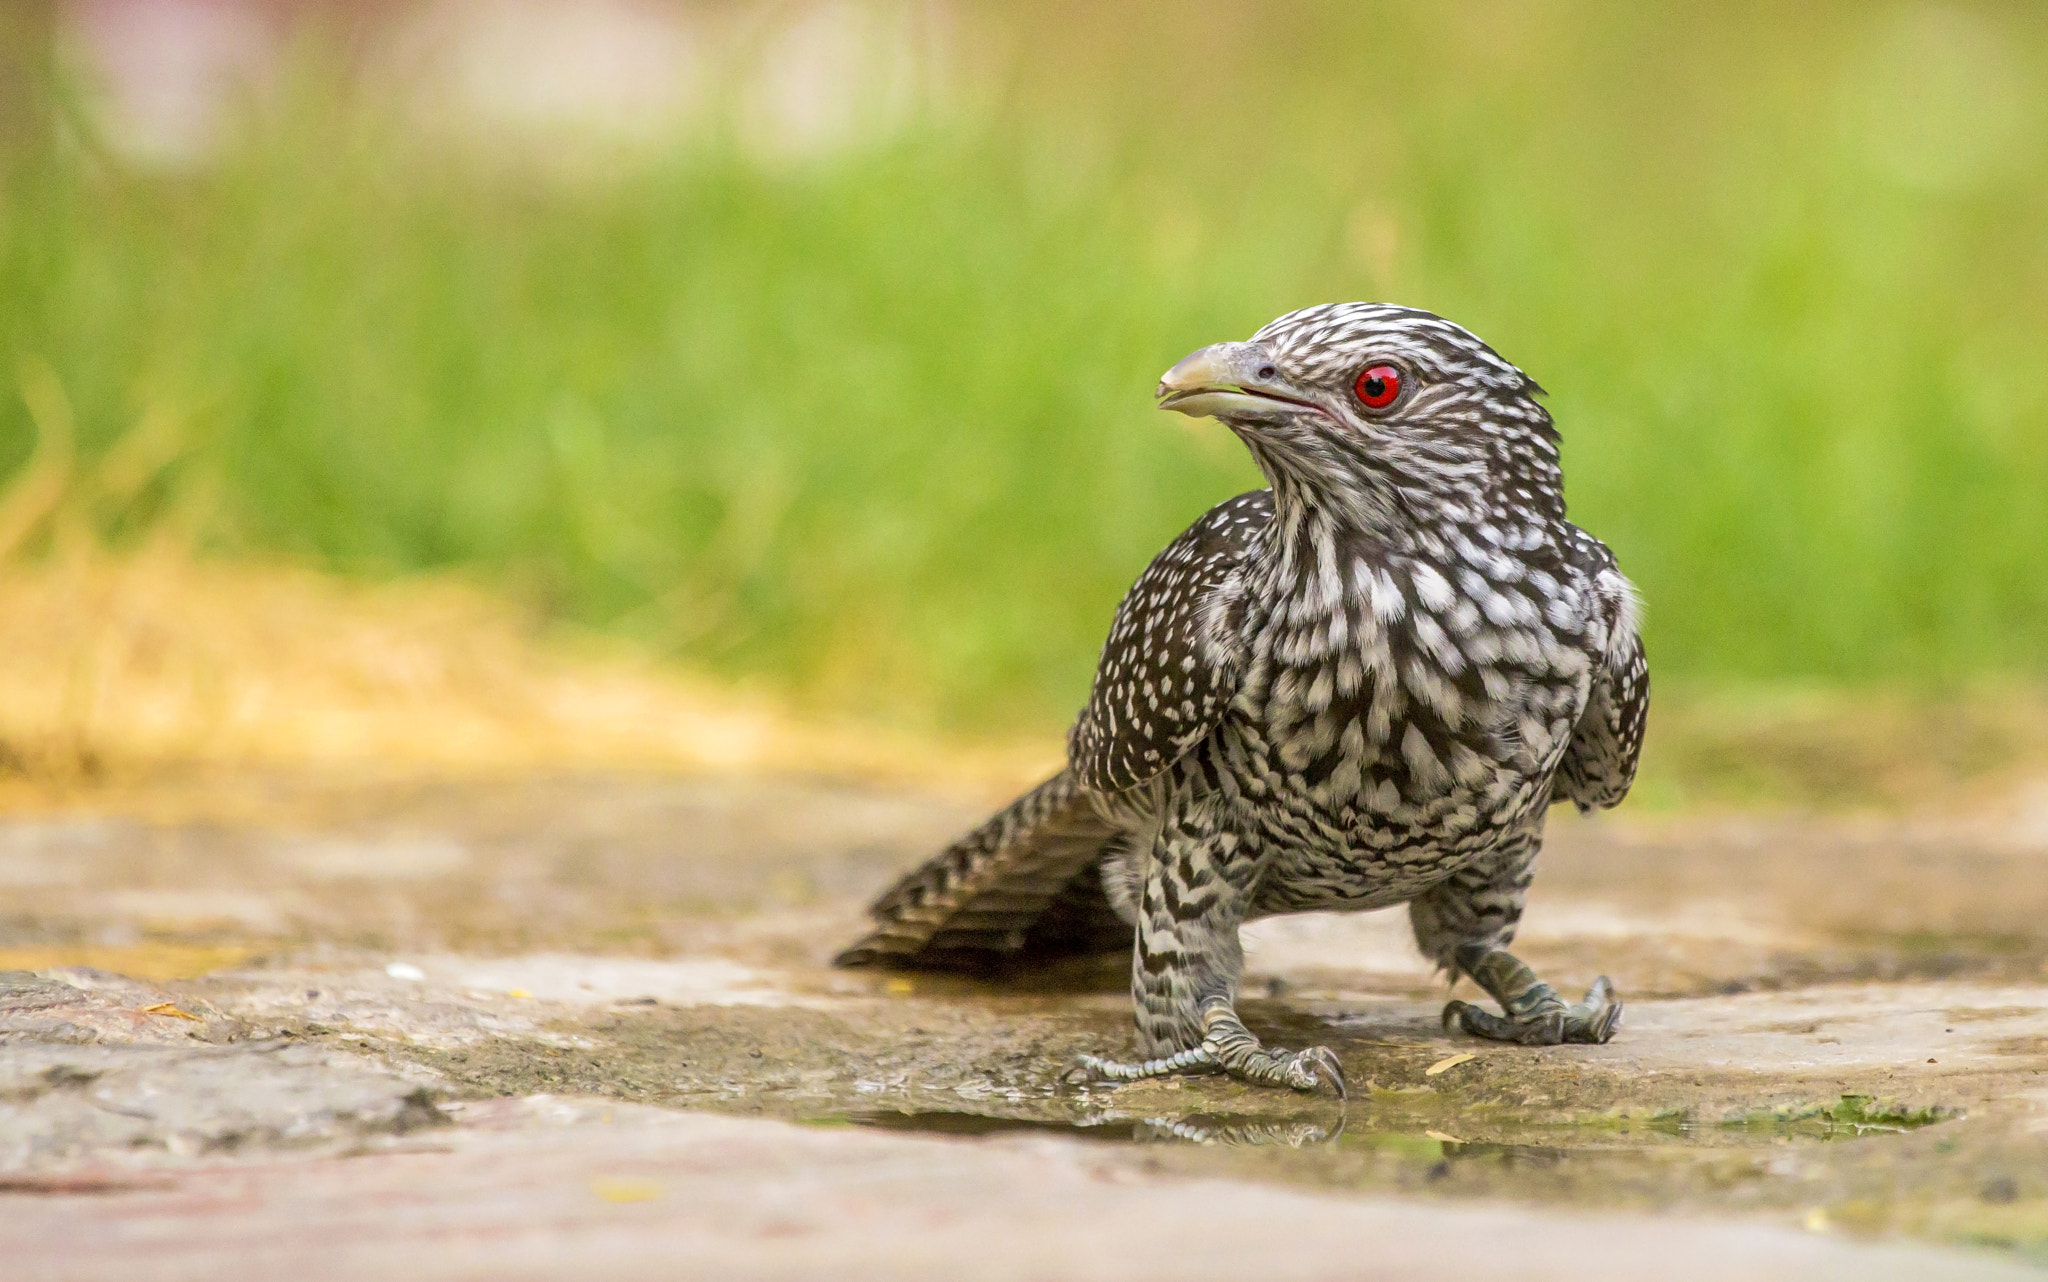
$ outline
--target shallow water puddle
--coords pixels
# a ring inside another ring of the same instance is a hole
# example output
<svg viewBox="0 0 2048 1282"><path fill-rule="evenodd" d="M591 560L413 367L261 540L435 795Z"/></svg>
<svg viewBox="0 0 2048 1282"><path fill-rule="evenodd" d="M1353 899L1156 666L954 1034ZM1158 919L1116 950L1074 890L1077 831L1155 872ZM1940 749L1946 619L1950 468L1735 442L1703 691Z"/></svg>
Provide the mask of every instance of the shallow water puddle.
<svg viewBox="0 0 2048 1282"><path fill-rule="evenodd" d="M1607 1116L1575 1121L1506 1117L1493 1110L1473 1110L1466 1118L1496 1138L1469 1140L1433 1125L1410 1110L1380 1108L1376 1102L1328 1106L1328 1117L1283 1119L1225 1112L1198 1112L1177 1116L1139 1116L1110 1111L1060 1118L929 1109L882 1109L842 1112L804 1119L811 1125L849 1125L894 1131L968 1137L1028 1134L1107 1142L1304 1147L1361 1147L1431 1161L1490 1160L1506 1162L1559 1160L1574 1154L1620 1154L1693 1148L1717 1153L1902 1134L1951 1119L1952 1113L1936 1108L1904 1109L1861 1095L1845 1095L1830 1103L1761 1109L1712 1122L1695 1121L1674 1110L1643 1117Z"/></svg>
<svg viewBox="0 0 2048 1282"><path fill-rule="evenodd" d="M982 1111L944 1108L928 1096L896 1108L855 1109L810 1116L809 1123L954 1137L1036 1136L1077 1141L1150 1169L1353 1191L1525 1200L1552 1205L1597 1208L1746 1210L1862 1234L1914 1231L2015 1245L2038 1241L2037 1206L2019 1187L2032 1181L2000 1174L2030 1157L2006 1149L1992 1126L1947 1109L1896 1107L1869 1095L1847 1094L1802 1105L1572 1116L1413 1091L1369 1091L1347 1101L1273 1101L1273 1111L1174 1111L1153 1092L1124 1106L1107 1091L1060 1117L1054 1101L1026 1101ZM1988 1225L1987 1212L2010 1218L2023 1209L2029 1218L2021 1227Z"/></svg>

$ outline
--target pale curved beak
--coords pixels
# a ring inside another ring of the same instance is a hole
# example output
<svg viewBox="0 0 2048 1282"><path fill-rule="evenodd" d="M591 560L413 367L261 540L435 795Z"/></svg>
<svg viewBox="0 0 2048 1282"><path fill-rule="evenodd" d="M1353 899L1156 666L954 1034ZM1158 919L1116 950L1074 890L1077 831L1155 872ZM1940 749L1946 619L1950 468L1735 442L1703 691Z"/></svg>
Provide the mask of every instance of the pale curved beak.
<svg viewBox="0 0 2048 1282"><path fill-rule="evenodd" d="M1264 346L1255 343L1229 342L1204 347L1182 359L1164 375L1156 391L1161 408L1200 417L1232 419L1283 418L1317 406L1301 398L1278 374Z"/></svg>

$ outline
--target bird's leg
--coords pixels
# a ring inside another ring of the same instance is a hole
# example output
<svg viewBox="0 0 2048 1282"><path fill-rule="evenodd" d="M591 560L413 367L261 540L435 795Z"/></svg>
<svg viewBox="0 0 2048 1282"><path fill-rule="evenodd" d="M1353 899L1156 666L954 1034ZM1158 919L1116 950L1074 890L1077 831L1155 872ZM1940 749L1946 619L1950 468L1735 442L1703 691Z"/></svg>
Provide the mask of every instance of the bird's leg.
<svg viewBox="0 0 2048 1282"><path fill-rule="evenodd" d="M1141 1049L1149 1057L1131 1064L1084 1054L1062 1076L1068 1082L1122 1082L1181 1073L1222 1073L1251 1083L1309 1090L1330 1087L1341 1099L1346 1088L1338 1058L1325 1046L1294 1052L1264 1047L1236 1015L1234 1004L1243 961L1237 932L1259 868L1232 833L1202 832L1190 819L1170 823L1157 840L1147 868L1138 911L1133 967L1133 995Z"/></svg>
<svg viewBox="0 0 2048 1282"><path fill-rule="evenodd" d="M1502 1016L1470 1003L1452 1000L1444 1009L1442 1022L1476 1036L1531 1045L1607 1042L1618 1028L1623 1009L1606 977L1599 978L1581 1003L1569 1004L1506 949L1522 914L1541 831L1531 826L1501 844L1492 857L1467 866L1410 903L1410 915L1419 947L1446 969L1469 976L1501 1004Z"/></svg>
<svg viewBox="0 0 2048 1282"><path fill-rule="evenodd" d="M1483 944L1465 944L1456 949L1455 965L1501 1003L1505 1018L1463 1001L1452 1000L1444 1009L1443 1020L1447 1029L1454 1021L1471 1035L1529 1045L1607 1042L1619 1026L1623 1008L1606 976L1597 977L1582 1003L1569 1004L1525 964L1504 949Z"/></svg>

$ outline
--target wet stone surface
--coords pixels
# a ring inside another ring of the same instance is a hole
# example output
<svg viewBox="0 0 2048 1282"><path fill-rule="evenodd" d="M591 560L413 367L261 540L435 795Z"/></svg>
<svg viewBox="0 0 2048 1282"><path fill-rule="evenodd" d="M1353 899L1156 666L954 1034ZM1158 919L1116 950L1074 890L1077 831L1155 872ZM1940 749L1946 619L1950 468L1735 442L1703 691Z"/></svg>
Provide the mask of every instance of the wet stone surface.
<svg viewBox="0 0 2048 1282"><path fill-rule="evenodd" d="M303 1164L310 1190L339 1157L452 1215L529 1216L552 1152L604 1155L722 1114L720 1142L903 1162L935 1200L960 1161L994 1182L1026 1151L1182 1212L1176 1189L1263 1188L1281 1215L1322 1224L1328 1204L1480 1217L1493 1231L1600 1215L1603 1235L1650 1213L1663 1231L1737 1215L1813 1276L1874 1276L1872 1259L1949 1261L1966 1277L2048 1258L2048 851L1976 831L1799 820L1556 822L1521 942L1524 955L1563 988L1610 973L1629 1002L1624 1031L1608 1046L1533 1049L1485 1044L1440 1029L1444 987L1412 954L1401 914L1280 919L1249 930L1246 1020L1271 1043L1331 1045L1354 1087L1348 1101L1253 1089L1212 1077L1062 1091L1057 1076L1075 1054L1129 1049L1121 964L1081 965L1000 983L831 971L824 959L858 928L863 898L977 815L979 803L803 781L564 778L464 784L245 778L188 781L91 807L0 820L0 1196L91 1202L117 1218L266 1164ZM457 1198L428 1160L463 1162L495 1145L516 1147L537 1183ZM804 1200L815 1158L761 1175L760 1198ZM857 1230L821 1235L808 1262L876 1258ZM562 1101L577 1125L549 1122L535 1099ZM1584 1226L1555 1238L1560 1269Z"/></svg>

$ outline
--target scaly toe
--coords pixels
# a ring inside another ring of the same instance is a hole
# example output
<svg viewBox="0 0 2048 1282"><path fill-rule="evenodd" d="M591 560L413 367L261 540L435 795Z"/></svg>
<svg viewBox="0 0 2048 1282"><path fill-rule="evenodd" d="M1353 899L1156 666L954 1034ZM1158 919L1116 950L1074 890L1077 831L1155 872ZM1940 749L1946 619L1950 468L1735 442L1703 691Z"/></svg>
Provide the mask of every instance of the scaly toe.
<svg viewBox="0 0 2048 1282"><path fill-rule="evenodd" d="M1449 1029L1454 1023L1469 1035L1497 1041L1519 1041L1528 1025L1506 1018L1464 1001L1454 1000L1446 1005L1443 1015L1444 1028Z"/></svg>
<svg viewBox="0 0 2048 1282"><path fill-rule="evenodd" d="M1085 1054L1079 1055L1057 1076L1056 1085L1061 1090L1071 1086L1122 1083L1183 1073L1205 1073L1218 1071L1219 1066L1213 1054L1201 1046L1172 1055L1135 1063L1128 1063Z"/></svg>

